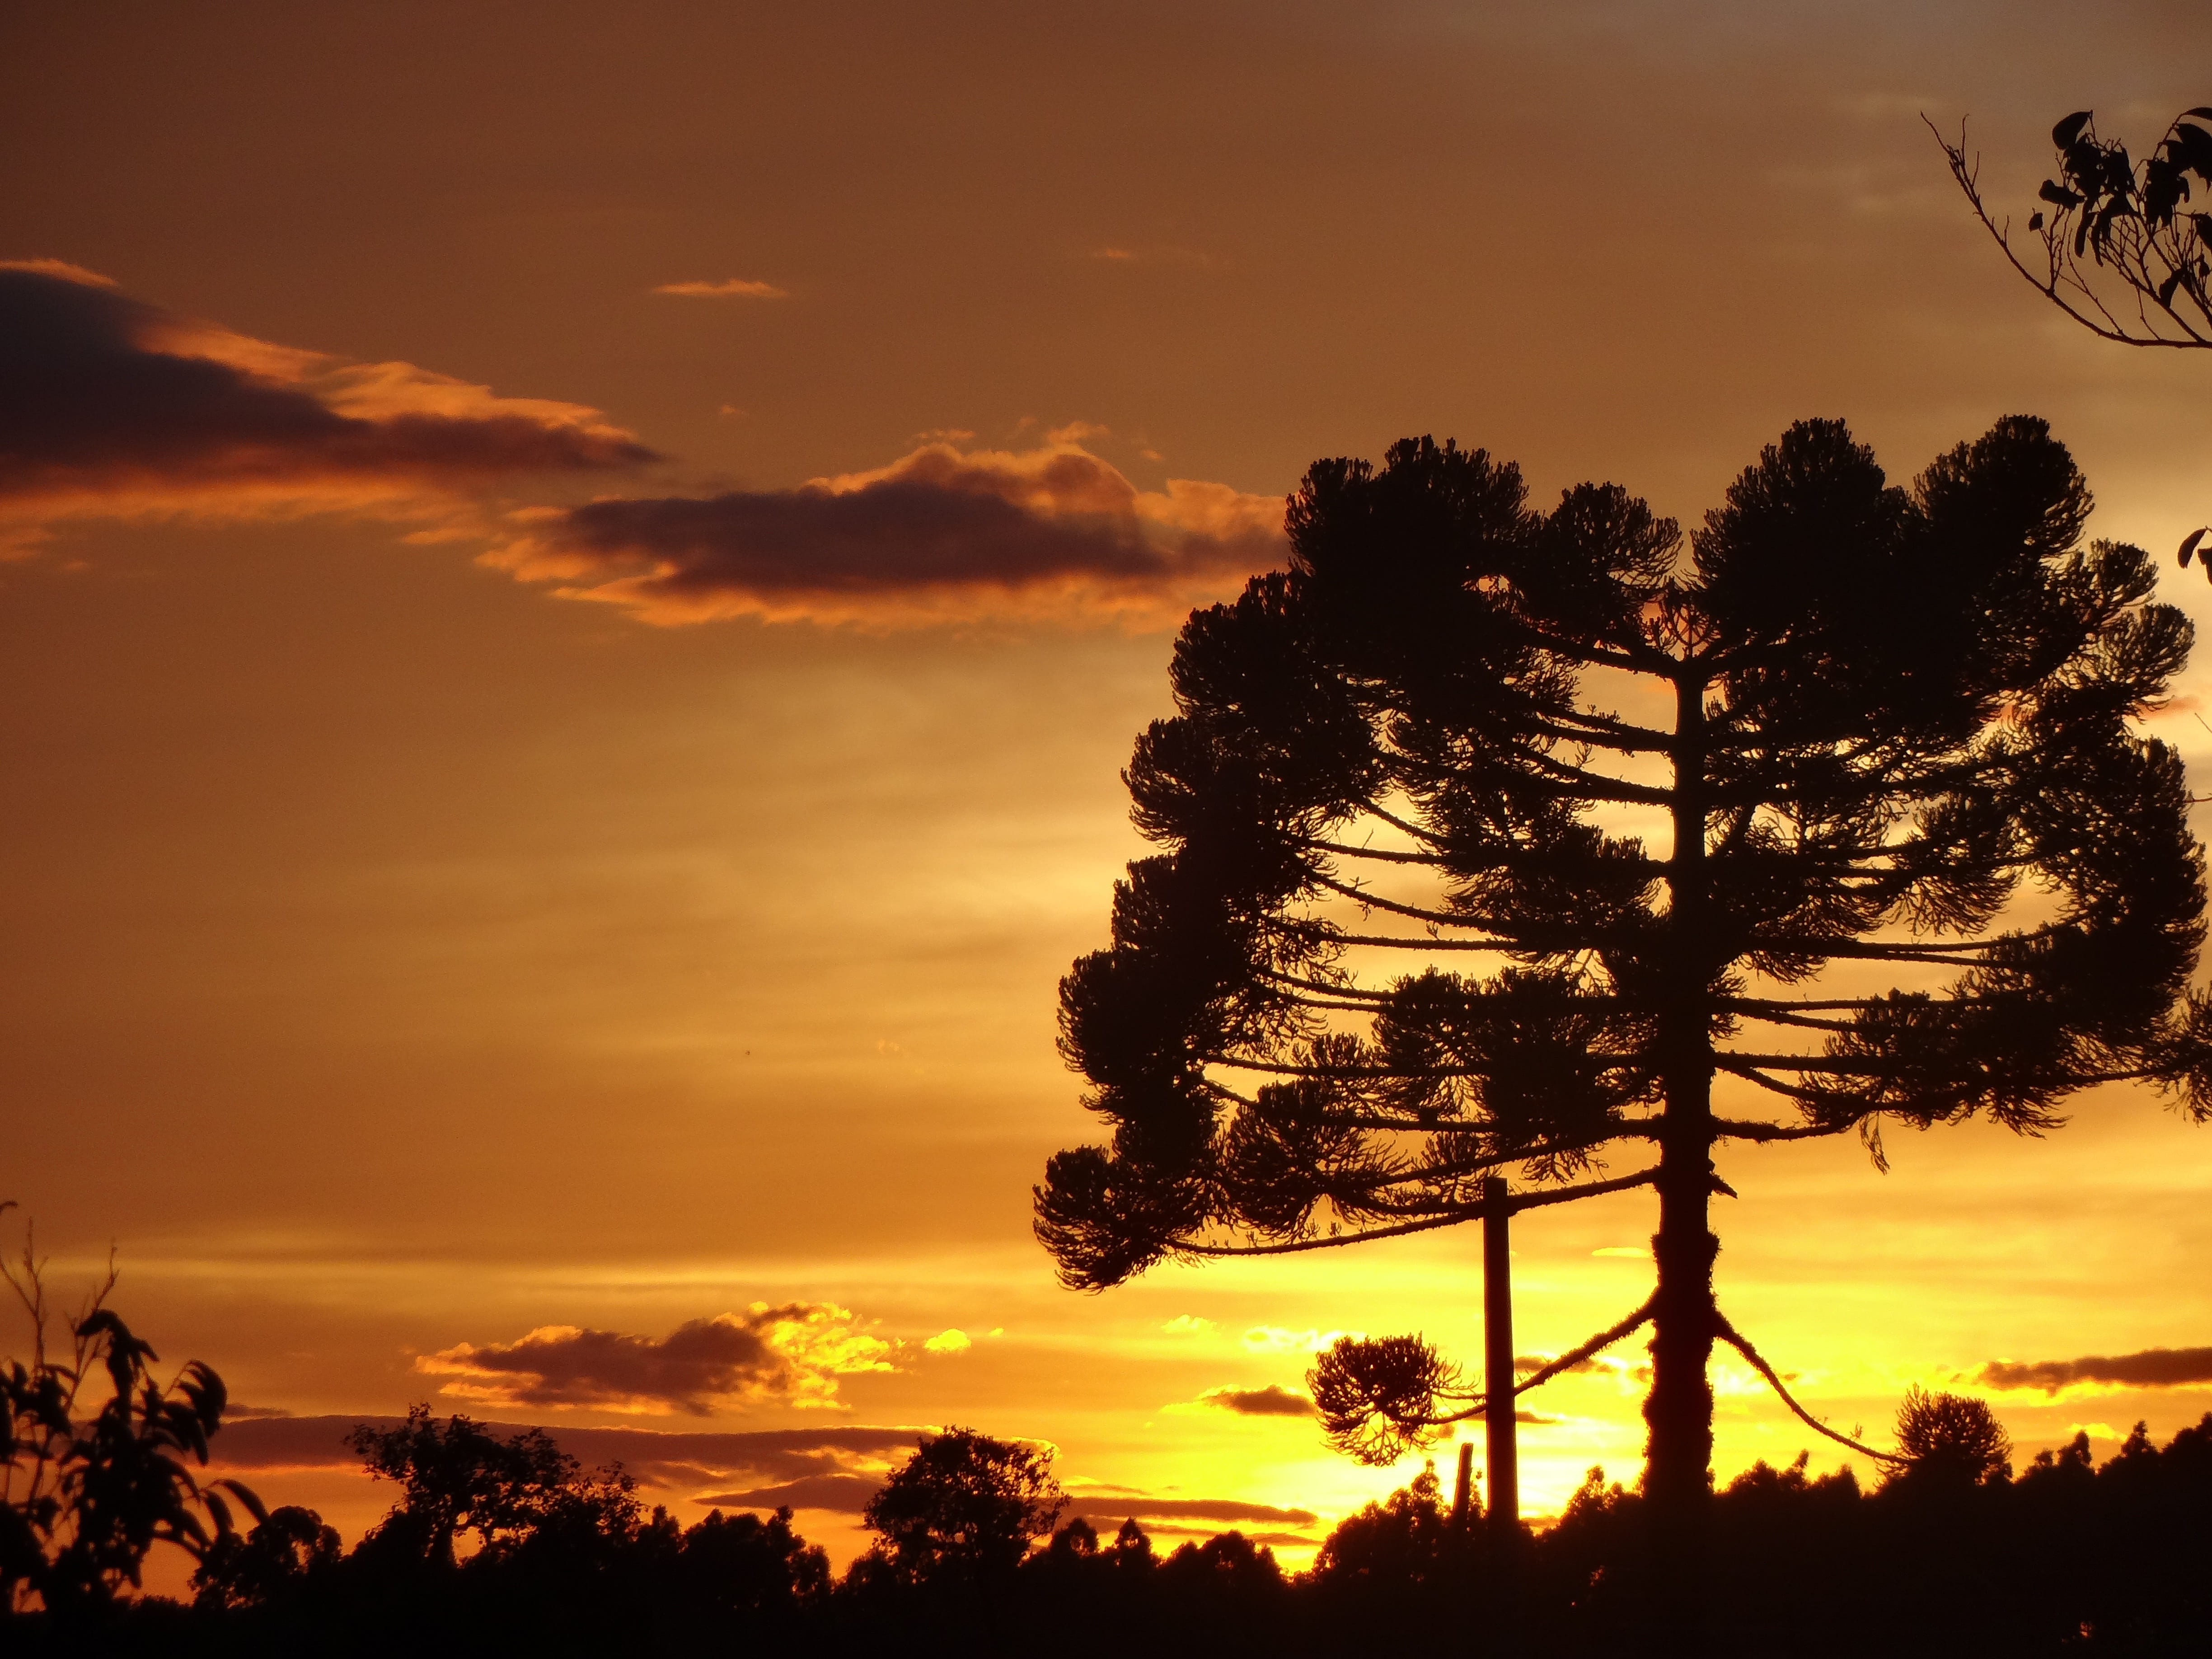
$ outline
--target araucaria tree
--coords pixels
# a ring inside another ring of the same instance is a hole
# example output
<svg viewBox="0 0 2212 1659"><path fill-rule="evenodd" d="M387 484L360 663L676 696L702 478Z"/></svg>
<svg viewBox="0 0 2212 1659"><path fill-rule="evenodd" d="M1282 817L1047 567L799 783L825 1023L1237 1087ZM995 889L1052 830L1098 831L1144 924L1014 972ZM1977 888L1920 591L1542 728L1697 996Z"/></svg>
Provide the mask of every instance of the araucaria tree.
<svg viewBox="0 0 2212 1659"><path fill-rule="evenodd" d="M1178 713L1143 734L1126 775L1139 828L1160 847L1115 888L1109 948L1078 960L1061 986L1063 1048L1113 1139L1055 1155L1036 1198L1036 1230L1070 1286L1109 1287L1163 1260L1334 1248L1474 1219L1485 1176L1516 1173L1515 1209L1648 1184L1658 1194L1655 1295L1590 1347L1652 1322L1645 1492L1692 1532L1710 1486L1711 1348L1727 1340L1762 1364L1716 1305L1710 1209L1723 1146L1857 1133L1880 1160L1881 1127L1990 1117L2023 1133L2052 1127L2068 1096L2101 1081L2155 1079L2200 1119L2212 1111L2211 1016L2186 990L2202 933L2202 867L2179 757L2131 724L2161 699L2192 638L2137 548L2082 540L2090 495L2042 421L2012 417L1899 489L1838 422L1802 422L1760 455L1689 539L1616 486L1581 485L1536 512L1514 465L1424 439L1395 445L1383 463L1319 462L1288 504L1291 565L1188 620L1170 672ZM1340 1443L1382 1459L1480 1406L1433 1352L1410 1337L1346 1347L1316 1370L1321 1405Z"/></svg>

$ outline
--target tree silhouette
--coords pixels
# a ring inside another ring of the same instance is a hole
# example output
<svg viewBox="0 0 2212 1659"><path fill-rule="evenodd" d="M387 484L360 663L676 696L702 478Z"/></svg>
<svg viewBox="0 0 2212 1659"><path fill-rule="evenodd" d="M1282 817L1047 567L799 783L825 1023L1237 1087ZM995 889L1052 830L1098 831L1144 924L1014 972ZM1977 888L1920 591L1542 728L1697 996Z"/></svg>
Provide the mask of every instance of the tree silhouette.
<svg viewBox="0 0 2212 1659"><path fill-rule="evenodd" d="M588 1475L543 1429L532 1428L503 1438L459 1414L440 1427L424 1403L411 1407L405 1422L383 1430L363 1424L349 1441L373 1477L395 1480L402 1488L400 1500L365 1541L374 1553L392 1560L448 1567L457 1565L457 1542L464 1534L474 1533L479 1555L510 1554L542 1536L553 1542L567 1533L626 1537L641 1520L634 1481L617 1468Z"/></svg>
<svg viewBox="0 0 2212 1659"><path fill-rule="evenodd" d="M216 1540L192 1576L197 1606L228 1608L264 1605L302 1587L311 1573L328 1573L343 1556L339 1534L311 1509L289 1505L274 1510L248 1534L228 1533Z"/></svg>
<svg viewBox="0 0 2212 1659"><path fill-rule="evenodd" d="M2095 1082L2155 1079L2200 1120L2212 1111L2211 1015L2185 993L2201 936L2202 874L2179 757L2130 724L2163 696L2192 639L2140 549L2081 539L2090 494L2043 422L2010 416L1899 489L1838 422L1803 422L1762 453L1690 539L1615 485L1580 484L1536 512L1515 465L1423 438L1394 445L1383 463L1317 462L1288 504L1291 562L1186 623L1170 672L1178 713L1144 732L1125 775L1139 829L1160 847L1115 886L1109 947L1079 959L1061 984L1061 1046L1113 1139L1054 1155L1036 1196L1037 1231L1069 1286L1101 1290L1163 1261L1329 1249L1475 1220L1484 1176L1518 1168L1515 1209L1651 1185L1660 1200L1651 1299L1520 1385L1523 1389L1653 1321L1645 1492L1671 1537L1693 1540L1710 1490L1711 1346L1723 1340L1783 1385L1714 1301L1716 1147L1858 1133L1879 1164L1885 1123L1927 1126L1983 1114L2022 1133L2052 1128L2069 1095ZM1314 1393L1339 1443L1382 1462L1487 1406L1421 1338L1342 1345L1316 1369ZM1607 1156L1641 1146L1657 1158L1613 1175Z"/></svg>
<svg viewBox="0 0 2212 1659"><path fill-rule="evenodd" d="M784 1612L825 1595L831 1580L828 1557L820 1547L808 1544L793 1530L791 1509L781 1506L766 1520L746 1511L726 1517L718 1509L683 1534L680 1570L695 1595L724 1611L740 1613Z"/></svg>
<svg viewBox="0 0 2212 1659"><path fill-rule="evenodd" d="M915 1454L872 1497L865 1512L865 1523L881 1535L873 1562L898 1582L970 1583L1010 1572L1024 1559L1032 1541L1050 1533L1066 1500L1050 1470L1051 1451L955 1427L922 1440Z"/></svg>
<svg viewBox="0 0 2212 1659"><path fill-rule="evenodd" d="M2011 221L1994 218L1978 187L1978 158L1966 154L1964 129L1955 144L1929 124L1975 216L2015 270L2068 316L2106 341L2150 348L2212 348L2212 131L2197 122L2212 119L2212 107L2194 107L2175 118L2154 149L2138 163L2119 141L2100 138L2090 111L2071 112L2051 129L2058 174L2045 180L2026 228L2042 243L2023 256L2012 240Z"/></svg>
<svg viewBox="0 0 2212 1659"><path fill-rule="evenodd" d="M1897 1478L1943 1480L1960 1484L1982 1485L2009 1477L2011 1443L1999 1419L1984 1401L1945 1393L1931 1394L1916 1384L1909 1389L1897 1414L1896 1431L1900 1463Z"/></svg>

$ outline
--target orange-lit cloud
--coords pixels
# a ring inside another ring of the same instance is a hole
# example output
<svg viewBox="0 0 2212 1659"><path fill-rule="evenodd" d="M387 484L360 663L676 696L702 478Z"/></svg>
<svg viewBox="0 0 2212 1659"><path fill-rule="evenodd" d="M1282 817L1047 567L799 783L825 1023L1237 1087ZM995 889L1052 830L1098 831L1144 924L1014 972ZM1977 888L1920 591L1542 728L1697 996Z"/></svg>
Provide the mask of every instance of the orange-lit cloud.
<svg viewBox="0 0 2212 1659"><path fill-rule="evenodd" d="M731 492L709 497L612 498L526 519L521 535L486 557L526 580L555 582L564 595L622 605L652 623L681 623L738 615L890 621L985 615L1172 615L1224 582L1277 562L1282 552L1282 502L1218 483L1173 479L1160 491L1141 491L1115 467L1070 441L1027 451L963 451L949 443L928 443L882 469L815 479L798 489Z"/></svg>
<svg viewBox="0 0 2212 1659"><path fill-rule="evenodd" d="M276 507L366 506L438 495L520 475L568 475L632 468L657 457L587 407L496 396L484 388L398 362L352 364L185 319L124 294L108 279L57 260L0 263L0 515L21 523L77 514L264 511Z"/></svg>
<svg viewBox="0 0 2212 1659"><path fill-rule="evenodd" d="M2039 1389L2050 1395L2075 1384L2094 1384L2136 1389L2178 1388L2212 1384L2212 1346L2187 1348L2153 1348L2118 1356L2089 1356L2069 1360L2026 1363L1990 1362L1977 1375L1975 1380L1984 1386L2006 1390Z"/></svg>
<svg viewBox="0 0 2212 1659"><path fill-rule="evenodd" d="M703 298L748 298L775 299L788 297L787 290L763 281L731 278L721 281L684 281L659 285L652 290L654 294L682 297Z"/></svg>
<svg viewBox="0 0 2212 1659"><path fill-rule="evenodd" d="M677 1412L705 1416L721 1405L769 1402L833 1405L841 1376L893 1370L890 1344L864 1331L849 1310L828 1303L755 1304L745 1312L686 1322L662 1339L569 1326L542 1326L512 1343L464 1344L416 1359L418 1372L453 1379L441 1385L442 1394L486 1403L659 1414Z"/></svg>

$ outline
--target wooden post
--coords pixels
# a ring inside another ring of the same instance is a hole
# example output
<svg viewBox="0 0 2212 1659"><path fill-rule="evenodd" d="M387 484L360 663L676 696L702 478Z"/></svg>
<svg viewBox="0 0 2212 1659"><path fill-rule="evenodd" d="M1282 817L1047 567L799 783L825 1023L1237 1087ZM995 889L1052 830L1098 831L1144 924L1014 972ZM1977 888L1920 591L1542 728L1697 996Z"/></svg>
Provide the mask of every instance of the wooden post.
<svg viewBox="0 0 2212 1659"><path fill-rule="evenodd" d="M1472 1468L1474 1448L1472 1442L1462 1441L1458 1447L1456 1476L1451 1514L1451 1525L1455 1530L1465 1531L1468 1526L1471 1505L1473 1480Z"/></svg>
<svg viewBox="0 0 2212 1659"><path fill-rule="evenodd" d="M1500 1547L1511 1548L1519 1536L1516 1426L1513 1389L1515 1379L1506 1181L1493 1176L1484 1180L1485 1346L1486 1433L1487 1475L1486 1514L1492 1539Z"/></svg>

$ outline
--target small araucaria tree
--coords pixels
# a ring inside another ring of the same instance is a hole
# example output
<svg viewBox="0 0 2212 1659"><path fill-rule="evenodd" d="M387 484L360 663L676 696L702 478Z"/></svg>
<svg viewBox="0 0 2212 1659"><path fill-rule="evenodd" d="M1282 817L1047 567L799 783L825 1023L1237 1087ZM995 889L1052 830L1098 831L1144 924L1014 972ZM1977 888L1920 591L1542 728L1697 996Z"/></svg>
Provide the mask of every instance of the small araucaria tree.
<svg viewBox="0 0 2212 1659"><path fill-rule="evenodd" d="M1143 734L1126 776L1139 830L1161 847L1115 888L1110 947L1078 960L1061 985L1063 1048L1113 1140L1056 1154L1036 1194L1036 1230L1070 1286L1103 1289L1165 1260L1334 1248L1475 1219L1484 1176L1517 1171L1514 1209L1647 1185L1657 1190L1655 1294L1579 1354L1652 1322L1646 1492L1692 1534L1710 1485L1711 1347L1727 1340L1774 1377L1715 1304L1714 1152L1729 1144L1858 1133L1880 1161L1882 1127L1989 1117L2025 1133L2052 1127L2068 1096L2097 1082L2154 1079L2201 1119L2212 1109L2211 1017L2185 990L2201 937L2202 874L2179 758L2131 724L2162 697L2192 638L2137 548L2081 540L2091 499L2067 452L2037 419L2013 417L1898 489L1838 422L1802 422L1764 452L1690 539L1615 486L1580 485L1537 513L1515 466L1423 439L1395 445L1383 464L1319 462L1288 504L1291 566L1188 620L1170 670L1178 713ZM1483 1405L1422 1340L1344 1345L1316 1368L1316 1395L1339 1443L1382 1462Z"/></svg>

